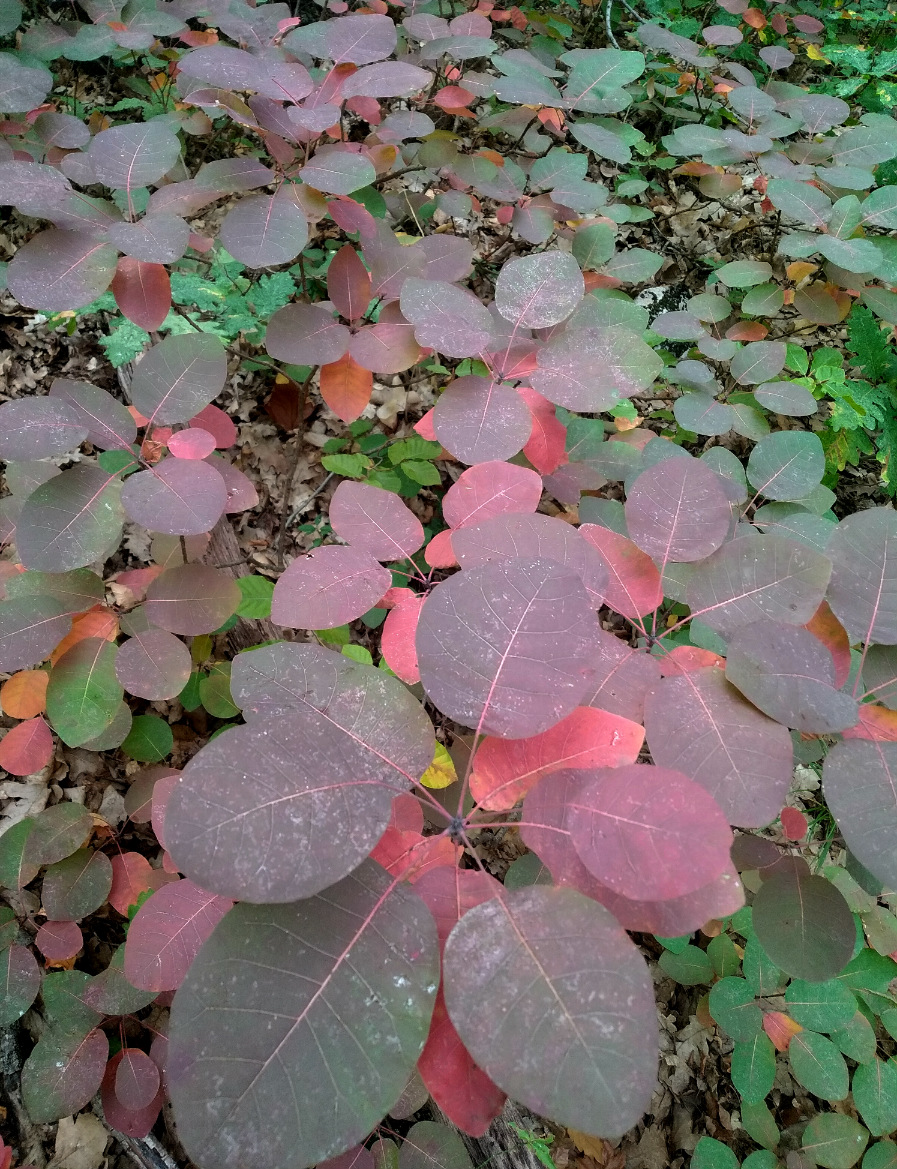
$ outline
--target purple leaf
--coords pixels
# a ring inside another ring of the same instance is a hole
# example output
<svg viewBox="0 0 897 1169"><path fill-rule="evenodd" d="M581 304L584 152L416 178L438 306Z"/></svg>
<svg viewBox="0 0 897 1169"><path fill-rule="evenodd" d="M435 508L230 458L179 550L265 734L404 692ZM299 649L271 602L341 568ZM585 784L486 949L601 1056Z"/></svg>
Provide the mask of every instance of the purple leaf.
<svg viewBox="0 0 897 1169"><path fill-rule="evenodd" d="M638 475L628 492L625 513L629 534L634 543L655 560L662 572L668 562L693 562L703 560L723 545L728 535L731 521L731 509L719 476L706 465L694 459L674 458L657 464Z"/></svg>
<svg viewBox="0 0 897 1169"><path fill-rule="evenodd" d="M725 545L695 568L687 586L686 599L693 617L697 616L712 628L725 636L746 625L766 618L801 626L812 618L825 596L832 569L831 560L807 546L778 536L764 534L755 538L735 540Z"/></svg>
<svg viewBox="0 0 897 1169"><path fill-rule="evenodd" d="M350 335L346 326L336 321L331 313L321 306L304 304L296 302L276 311L269 321L265 342L268 353L276 359L297 364L320 365L332 363L344 356L348 347Z"/></svg>
<svg viewBox="0 0 897 1169"><path fill-rule="evenodd" d="M203 83L233 90L250 90L278 101L299 101L313 91L314 85L305 67L297 63L288 63L273 57L265 57L222 44L202 47L184 55L179 62L179 71L184 79L181 90L195 88L187 79L195 79Z"/></svg>
<svg viewBox="0 0 897 1169"><path fill-rule="evenodd" d="M308 223L305 213L285 189L273 195L253 195L240 200L227 214L221 224L219 235L221 242L234 257L251 268L269 267L289 263L301 253L308 240Z"/></svg>
<svg viewBox="0 0 897 1169"><path fill-rule="evenodd" d="M353 360L363 368L386 375L403 372L418 362L421 356L421 350L415 338L412 326L407 322L392 322L383 319L385 310L377 324L363 327L349 339L349 353Z"/></svg>
<svg viewBox="0 0 897 1169"><path fill-rule="evenodd" d="M465 463L474 464L511 458L520 451L529 439L532 428L532 416L523 398L512 388L475 375L467 375L450 383L438 401L433 414L433 426L438 440L457 458ZM416 331L420 340L421 332L419 327Z"/></svg>
<svg viewBox="0 0 897 1169"><path fill-rule="evenodd" d="M334 533L354 548L368 553L380 561L397 561L413 555L425 541L422 524L397 495L378 487L344 480L338 486L330 502L329 517Z"/></svg>
<svg viewBox="0 0 897 1169"><path fill-rule="evenodd" d="M474 252L473 246L468 239L448 234L424 236L416 246L423 252L426 262L422 275L427 279L450 282L466 279L472 268Z"/></svg>
<svg viewBox="0 0 897 1169"><path fill-rule="evenodd" d="M108 244L100 242L81 232L50 229L38 234L17 250L9 265L7 276L9 290L20 303L31 308L53 312L76 309L85 306L106 291L115 273L118 251Z"/></svg>
<svg viewBox="0 0 897 1169"><path fill-rule="evenodd" d="M194 535L209 532L224 512L227 501L227 492L223 478L214 467L203 461L167 458L157 466L130 476L123 485L121 500L130 518L151 530L173 535Z"/></svg>
<svg viewBox="0 0 897 1169"><path fill-rule="evenodd" d="M645 722L647 741L656 765L681 771L709 791L724 812L729 822L744 827L763 827L776 818L788 792L793 768L793 747L788 729L768 718L743 699L718 669L703 669L696 672L664 678L645 698Z"/></svg>
<svg viewBox="0 0 897 1169"><path fill-rule="evenodd" d="M570 570L579 576L595 609L602 606L608 581L608 569L601 555L568 524L558 518L537 514L501 514L475 524L466 524L452 534L452 549L462 567L468 569L495 562L512 561L517 558L549 560Z"/></svg>
<svg viewBox="0 0 897 1169"><path fill-rule="evenodd" d="M166 119L156 119L148 122L127 124L101 131L91 141L87 152L98 183L114 189L131 190L157 183L176 163L180 154L179 140Z"/></svg>
<svg viewBox="0 0 897 1169"><path fill-rule="evenodd" d="M843 519L833 533L826 549L833 563L832 575L827 598L833 611L847 631L851 642L897 644L897 519L892 509L880 507L858 512Z"/></svg>
<svg viewBox="0 0 897 1169"><path fill-rule="evenodd" d="M205 462L215 469L224 480L226 491L226 502L224 510L227 515L252 509L258 505L258 494L252 481L241 471L224 458L216 454L206 457Z"/></svg>
<svg viewBox="0 0 897 1169"><path fill-rule="evenodd" d="M124 688L133 695L152 701L172 699L182 691L189 678L191 670L190 652L182 641L165 630L152 628L135 634L119 648L115 664L116 676Z"/></svg>
<svg viewBox="0 0 897 1169"><path fill-rule="evenodd" d="M726 677L745 697L766 714L789 728L808 733L831 734L856 725L859 715L857 701L834 687L834 665L830 652L812 633L801 627L778 622L760 621L737 630L729 642L726 664Z"/></svg>
<svg viewBox="0 0 897 1169"><path fill-rule="evenodd" d="M396 48L397 38L396 26L391 17L374 14L347 15L329 23L325 31L325 41L327 54L337 65L346 62L361 66L371 64L389 57Z"/></svg>
<svg viewBox="0 0 897 1169"><path fill-rule="evenodd" d="M15 1024L33 1003L41 986L41 972L33 953L25 946L13 944L0 951L0 1016L0 1026L7 1028Z"/></svg>
<svg viewBox="0 0 897 1169"><path fill-rule="evenodd" d="M844 897L834 884L821 875L803 875L790 871L774 872L763 880L753 902L752 921L757 939L772 962L791 976L810 982L825 982L839 975L850 959L856 940L856 928L853 916Z"/></svg>
<svg viewBox="0 0 897 1169"><path fill-rule="evenodd" d="M109 555L120 539L124 515L120 501L121 483L116 475L111 475L88 463L80 463L44 483L26 500L18 520L16 541L18 554L26 568L50 572L63 572L83 567Z"/></svg>
<svg viewBox="0 0 897 1169"><path fill-rule="evenodd" d="M598 650L594 663L597 670L597 677L586 693L583 704L617 714L636 722L643 723L645 698L648 691L660 682L660 667L657 659L640 650L632 648L619 638L601 629L598 633Z"/></svg>
<svg viewBox="0 0 897 1169"><path fill-rule="evenodd" d="M192 636L217 630L239 607L242 595L236 582L212 566L190 563L169 568L153 581L147 590L145 610L147 618L155 625L172 633Z"/></svg>
<svg viewBox="0 0 897 1169"><path fill-rule="evenodd" d="M9 159L0 163L0 204L48 209L64 202L72 192L71 184L55 167L22 160Z"/></svg>
<svg viewBox="0 0 897 1169"><path fill-rule="evenodd" d="M493 333L492 320L486 307L470 292L445 282L420 279L410 276L402 283L400 302L401 310L406 319L414 326L416 339L421 345L433 348L449 357L473 356L488 348ZM377 273L374 268L374 279L377 284Z"/></svg>
<svg viewBox="0 0 897 1169"><path fill-rule="evenodd" d="M897 880L897 858L893 845L897 814L897 744L854 739L837 743L829 752L824 763L823 780L825 797L852 854L887 886L893 886Z"/></svg>
<svg viewBox="0 0 897 1169"><path fill-rule="evenodd" d="M464 472L445 494L443 501L443 516L451 528L480 523L501 514L535 512L542 495L542 479L535 471L501 461L491 461L473 466Z"/></svg>
<svg viewBox="0 0 897 1169"><path fill-rule="evenodd" d="M331 628L353 621L375 605L389 588L392 580L391 574L368 551L337 545L329 545L314 549L308 554L295 559L277 581L272 599L272 621L290 628L319 629Z"/></svg>
<svg viewBox="0 0 897 1169"><path fill-rule="evenodd" d="M776 71L786 69L792 64L795 59L794 54L789 50L783 46L765 46L759 50L759 57L768 65L771 70Z"/></svg>
<svg viewBox="0 0 897 1169"><path fill-rule="evenodd" d="M464 915L450 935L443 958L444 993L450 1019L476 1062L501 1089L536 1112L556 1118L559 1124L620 1136L644 1114L654 1090L657 1071L657 1029L653 989L646 964L634 944L606 909L571 889L539 886L508 893L479 905ZM489 953L489 963L475 956ZM535 1043L540 1057L532 1058Z"/></svg>
<svg viewBox="0 0 897 1169"><path fill-rule="evenodd" d="M767 198L779 210L789 217L819 230L824 228L832 212L832 202L822 191L808 183L776 178L769 180L767 188ZM804 125L803 130L809 129Z"/></svg>
<svg viewBox="0 0 897 1169"><path fill-rule="evenodd" d="M413 890L394 882L370 860L322 896L283 906L235 905L202 948L173 1002L168 1080L181 1140L192 1159L234 1164L233 1150L251 1147L256 1165L317 1164L357 1145L398 1100L425 1044L439 979L439 951L433 919ZM367 1038L375 1032L381 1039L375 1066L371 1064ZM355 1087L335 1093L334 1075Z"/></svg>
<svg viewBox="0 0 897 1169"><path fill-rule="evenodd" d="M521 738L541 733L573 711L588 688L594 672L591 662L596 646L596 623L587 593L577 574L550 561L513 560L468 570L441 583L428 597L421 612L416 641L422 684L430 699L449 717L480 732L510 738Z"/></svg>
<svg viewBox="0 0 897 1169"><path fill-rule="evenodd" d="M11 400L0 405L0 459L35 460L64 454L75 449L87 435L87 428L77 413L63 401L48 397L31 397Z"/></svg>
<svg viewBox="0 0 897 1169"><path fill-rule="evenodd" d="M222 194L243 192L266 186L274 182L276 177L275 172L261 163L257 158L248 155L239 157L218 159L203 164L197 172L195 179L196 185ZM181 58L181 66L187 58Z"/></svg>
<svg viewBox="0 0 897 1169"><path fill-rule="evenodd" d="M768 410L788 416L806 416L814 414L819 408L817 401L809 391L800 385L790 382L774 382L758 386L755 395L758 402Z"/></svg>
<svg viewBox="0 0 897 1169"><path fill-rule="evenodd" d="M703 436L713 436L727 433L732 427L736 417L731 407L727 404L719 402L709 394L701 393L685 393L675 401L673 408L674 417L682 428Z"/></svg>
<svg viewBox="0 0 897 1169"><path fill-rule="evenodd" d="M230 899L206 892L189 880L180 880L159 888L138 911L130 925L125 945L124 972L128 980L139 989L157 992L175 989L180 986L200 948L233 904Z"/></svg>
<svg viewBox="0 0 897 1169"><path fill-rule="evenodd" d="M652 330L662 337L675 340L697 340L705 336L705 330L699 319L691 313L686 311L662 312L654 320L651 325Z"/></svg>
<svg viewBox="0 0 897 1169"><path fill-rule="evenodd" d="M99 1089L109 1052L108 1038L98 1029L92 1030L85 1036L81 1030L70 1032L61 1027L47 1029L23 1066L21 1084L23 1098L29 1116L34 1123L49 1123L79 1112Z"/></svg>
<svg viewBox="0 0 897 1169"><path fill-rule="evenodd" d="M158 1066L150 1056L139 1048L126 1048L116 1069L115 1082L115 1092L118 1099L125 1108L135 1111L145 1108L154 1100L160 1088L160 1074Z"/></svg>
<svg viewBox="0 0 897 1169"><path fill-rule="evenodd" d="M544 328L558 324L566 319L581 301L585 291L584 279L578 264L571 254L552 250L522 257L505 263L500 272L495 287L495 302L500 315L518 327Z"/></svg>
<svg viewBox="0 0 897 1169"><path fill-rule="evenodd" d="M299 173L302 181L318 191L335 195L349 195L363 187L369 186L376 179L376 171L373 164L366 156L334 147L325 147L317 150L311 162L307 163Z"/></svg>
<svg viewBox="0 0 897 1169"><path fill-rule="evenodd" d="M127 407L106 391L94 386L90 383L55 378L50 387L49 396L64 402L76 413L87 429L87 437L93 445L102 449L128 449L137 435L137 426Z"/></svg>
<svg viewBox="0 0 897 1169"><path fill-rule="evenodd" d="M132 380L131 393L133 404L155 425L187 422L218 395L224 387L227 373L226 351L220 340L212 334L199 332L171 336L153 346L138 363Z"/></svg>
<svg viewBox="0 0 897 1169"><path fill-rule="evenodd" d="M573 814L570 821L572 842L582 862L603 885L632 900L661 901L693 893L718 878L728 868L732 834L723 811L706 790L680 772L656 766L634 764L582 772L569 800Z"/></svg>
<svg viewBox="0 0 897 1169"><path fill-rule="evenodd" d="M479 57L487 57L497 50L496 42L488 38L469 36L448 36L427 42L420 53L421 60L435 60L446 55L456 60L464 60Z"/></svg>
<svg viewBox="0 0 897 1169"><path fill-rule="evenodd" d="M186 251L189 243L190 227L183 218L172 214L160 214L145 217L134 223L121 222L111 225L107 232L107 241L127 255L148 263L172 263L182 257Z"/></svg>
<svg viewBox="0 0 897 1169"><path fill-rule="evenodd" d="M759 341L747 344L733 356L730 367L731 374L740 385L752 385L768 381L777 376L784 368L786 357L786 346L784 342Z"/></svg>
<svg viewBox="0 0 897 1169"><path fill-rule="evenodd" d="M342 88L342 96L347 99L356 96L363 96L378 99L401 97L408 97L426 88L432 82L432 75L429 71L408 63L391 61L374 64L360 70L345 81Z"/></svg>
<svg viewBox="0 0 897 1169"><path fill-rule="evenodd" d="M663 367L662 359L635 333L625 327L615 326L575 329L555 335L538 353L538 369L531 374L530 384L551 401L572 410L592 413L604 411L620 398L644 391L651 386Z"/></svg>

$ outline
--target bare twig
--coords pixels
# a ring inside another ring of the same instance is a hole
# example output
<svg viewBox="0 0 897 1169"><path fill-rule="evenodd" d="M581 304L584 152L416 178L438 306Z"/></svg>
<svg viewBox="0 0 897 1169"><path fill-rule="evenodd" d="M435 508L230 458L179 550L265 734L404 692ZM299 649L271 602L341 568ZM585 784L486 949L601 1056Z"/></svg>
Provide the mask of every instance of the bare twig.
<svg viewBox="0 0 897 1169"><path fill-rule="evenodd" d="M297 471L302 448L302 436L306 405L311 382L319 367L313 366L299 390L298 411L297 410L298 426L294 441L294 447L287 475L276 546L277 566L278 572L284 569L284 547L289 511L289 502L293 481Z"/></svg>

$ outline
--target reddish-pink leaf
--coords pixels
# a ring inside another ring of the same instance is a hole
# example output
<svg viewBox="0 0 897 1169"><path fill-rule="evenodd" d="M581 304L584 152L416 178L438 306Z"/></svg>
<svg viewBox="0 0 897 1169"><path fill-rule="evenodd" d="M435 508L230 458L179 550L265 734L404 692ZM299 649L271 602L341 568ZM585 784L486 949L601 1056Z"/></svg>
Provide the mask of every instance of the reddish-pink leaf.
<svg viewBox="0 0 897 1169"><path fill-rule="evenodd" d="M437 439L460 461L470 464L509 459L519 452L528 440L532 429L530 410L516 390L483 377L469 375L453 381L440 397L433 414L433 428Z"/></svg>
<svg viewBox="0 0 897 1169"><path fill-rule="evenodd" d="M431 911L436 922L440 944L443 948L451 931L463 915L471 908L501 894L501 884L484 871L468 869L441 867L424 874L416 884L416 891Z"/></svg>
<svg viewBox="0 0 897 1169"><path fill-rule="evenodd" d="M413 328L406 322L384 320L385 310L377 324L365 326L353 335L350 341L349 352L354 361L364 369L384 374L398 373L410 368L420 360L422 352L414 336Z"/></svg>
<svg viewBox="0 0 897 1169"><path fill-rule="evenodd" d="M164 1088L160 1085L153 1099L145 1107L135 1110L125 1107L118 1098L116 1091L117 1072L127 1052L121 1050L108 1061L100 1088L104 1119L117 1131L134 1138L141 1139L149 1134L157 1118L165 1099Z"/></svg>
<svg viewBox="0 0 897 1169"><path fill-rule="evenodd" d="M644 730L639 724L591 707L579 707L559 723L540 735L512 741L486 737L475 757L470 789L477 802L490 810L508 810L544 776L556 770L613 767L635 763L644 740Z"/></svg>
<svg viewBox="0 0 897 1169"><path fill-rule="evenodd" d="M352 245L346 243L332 259L327 274L327 288L329 297L339 313L348 320L353 321L360 319L365 313L370 302L372 285L371 277Z"/></svg>
<svg viewBox="0 0 897 1169"><path fill-rule="evenodd" d="M430 441L436 441L436 437L433 422L434 407L425 413L421 419L414 425L413 429L422 437Z"/></svg>
<svg viewBox="0 0 897 1169"><path fill-rule="evenodd" d="M168 442L168 448L172 455L180 459L195 460L206 459L216 448L216 441L213 435L208 431L192 425L188 428L173 434Z"/></svg>
<svg viewBox="0 0 897 1169"><path fill-rule="evenodd" d="M430 541L425 549L424 556L428 565L433 568L445 568L457 566L458 562L451 545L451 530L446 530L436 534Z"/></svg>
<svg viewBox="0 0 897 1169"><path fill-rule="evenodd" d="M272 619L275 623L292 628L319 629L332 628L356 619L376 604L390 586L392 575L367 551L346 546L328 545L316 549L292 562L276 583L272 599Z"/></svg>
<svg viewBox="0 0 897 1169"><path fill-rule="evenodd" d="M130 518L152 531L176 535L195 535L210 531L225 510L227 503L227 489L220 473L206 462L171 457L155 467L132 475L124 483L121 495L122 503Z"/></svg>
<svg viewBox="0 0 897 1169"><path fill-rule="evenodd" d="M608 568L609 577L605 592L605 601L608 606L625 617L636 619L655 611L663 601L663 589L660 573L652 558L628 538L607 528L592 524L582 524L579 529L580 534L600 553Z"/></svg>
<svg viewBox="0 0 897 1169"><path fill-rule="evenodd" d="M617 893L634 900L666 900L692 893L716 879L727 867L733 837L724 813L705 789L679 772L649 765L633 764L616 768L602 768L586 775L568 797L575 814L570 823L572 841L581 860L600 882Z"/></svg>
<svg viewBox="0 0 897 1169"><path fill-rule="evenodd" d="M53 755L53 738L50 729L40 716L18 724L10 729L0 743L0 767L13 775L24 776L36 773L49 763Z"/></svg>
<svg viewBox="0 0 897 1169"><path fill-rule="evenodd" d="M319 387L321 395L328 407L344 422L352 422L360 416L369 402L373 385L372 372L358 364L350 354L346 353L336 361L322 366L319 375Z"/></svg>
<svg viewBox="0 0 897 1169"><path fill-rule="evenodd" d="M147 332L157 330L165 319L171 307L171 290L168 272L164 264L143 262L130 256L124 256L119 259L111 287L116 303L124 316Z"/></svg>
<svg viewBox="0 0 897 1169"><path fill-rule="evenodd" d="M556 409L548 400L528 386L518 386L518 392L529 407L532 418L532 430L529 439L523 449L525 455L540 474L545 475L551 474L568 461L565 449L567 429L556 416Z"/></svg>
<svg viewBox="0 0 897 1169"><path fill-rule="evenodd" d="M197 427L207 431L213 435L217 449L227 449L235 443L237 438L237 430L235 425L228 414L215 405L208 405L188 422L189 427Z"/></svg>
<svg viewBox="0 0 897 1169"><path fill-rule="evenodd" d="M387 665L403 681L409 684L414 684L420 680L415 641L415 636L422 606L425 598L419 595L411 594L410 598L395 606L388 614L382 628L380 649Z"/></svg>
<svg viewBox="0 0 897 1169"><path fill-rule="evenodd" d="M329 519L334 532L354 548L368 553L380 561L395 561L404 559L414 554L424 542L424 532L420 521L398 496L391 492L375 486L343 480L334 492L329 509Z"/></svg>
<svg viewBox="0 0 897 1169"><path fill-rule="evenodd" d="M117 1098L124 1107L132 1111L136 1111L146 1107L155 1099L160 1087L160 1075L158 1067L148 1054L137 1048L125 1048L116 1069L114 1086Z"/></svg>
<svg viewBox="0 0 897 1169"><path fill-rule="evenodd" d="M137 903L140 894L152 888L151 877L154 871L152 867L142 854L134 852L126 852L114 855L111 859L113 879L108 898L110 905L126 918L129 907Z"/></svg>
<svg viewBox="0 0 897 1169"><path fill-rule="evenodd" d="M44 956L51 962L64 962L75 957L82 947L83 939L79 926L74 921L46 921L39 929L35 938L35 944Z"/></svg>
<svg viewBox="0 0 897 1169"><path fill-rule="evenodd" d="M628 528L631 539L656 562L662 571L668 562L689 562L703 560L723 544L728 534L731 521L731 509L718 475L705 464L693 458L674 458L656 464L640 474L629 489L625 507Z"/></svg>
<svg viewBox="0 0 897 1169"><path fill-rule="evenodd" d="M178 773L160 777L154 785L152 792L152 810L151 821L154 833L157 839L163 848L167 847L164 830L166 809L168 801L179 781Z"/></svg>
<svg viewBox="0 0 897 1169"><path fill-rule="evenodd" d="M434 103L447 112L466 109L475 98L475 95L468 90L456 85L448 85L440 88L432 99Z"/></svg>
<svg viewBox="0 0 897 1169"><path fill-rule="evenodd" d="M389 826L369 855L394 877L401 877L413 883L433 868L456 867L460 854L460 848L452 843L447 836L423 836L420 832L403 831Z"/></svg>
<svg viewBox="0 0 897 1169"><path fill-rule="evenodd" d="M720 668L725 668L725 659L710 651L696 646L675 646L669 653L661 654L658 658L661 673L664 677L690 673L699 670L713 667Z"/></svg>
<svg viewBox="0 0 897 1169"><path fill-rule="evenodd" d="M363 240L370 240L376 233L376 220L361 204L347 196L340 196L328 201L327 207L333 221L346 232L358 232Z"/></svg>
<svg viewBox="0 0 897 1169"><path fill-rule="evenodd" d="M845 729L842 733L843 739L853 739L857 738L892 742L897 741L897 712L880 705L867 703L861 703L859 707L859 720L855 727Z"/></svg>
<svg viewBox="0 0 897 1169"><path fill-rule="evenodd" d="M468 468L449 489L443 500L443 514L447 523L453 528L476 524L499 515L513 513L534 513L543 494L541 477L532 470L502 461L490 461Z"/></svg>
<svg viewBox="0 0 897 1169"><path fill-rule="evenodd" d="M839 688L843 686L850 674L851 664L850 642L847 632L832 611L827 602L823 601L811 620L805 624L805 628L826 646L832 656L834 667L834 685Z"/></svg>
<svg viewBox="0 0 897 1169"><path fill-rule="evenodd" d="M622 640L603 630L598 630L598 647L595 663L597 671L596 681L589 690L583 704L610 712L639 723L643 722L645 695L661 679L658 659L649 655L645 650L630 647Z"/></svg>
<svg viewBox="0 0 897 1169"><path fill-rule="evenodd" d="M424 824L424 817L422 805L416 797L409 793L399 793L392 801L389 825L401 831L407 831L422 832Z"/></svg>
<svg viewBox="0 0 897 1169"><path fill-rule="evenodd" d="M782 810L780 817L784 834L787 839L795 842L803 840L806 836L808 825L805 815L796 808L786 805Z"/></svg>
<svg viewBox="0 0 897 1169"><path fill-rule="evenodd" d="M173 990L180 986L198 950L233 904L232 900L206 892L186 878L158 889L142 906L131 923L125 946L124 970L128 981L140 989L155 991Z"/></svg>
<svg viewBox="0 0 897 1169"><path fill-rule="evenodd" d="M463 1131L475 1137L482 1136L503 1108L506 1096L475 1063L462 1042L448 1016L441 986L435 1004L428 1038L418 1063L418 1071L429 1093L451 1122ZM416 892L429 876L439 874L448 870L434 870L417 883Z"/></svg>

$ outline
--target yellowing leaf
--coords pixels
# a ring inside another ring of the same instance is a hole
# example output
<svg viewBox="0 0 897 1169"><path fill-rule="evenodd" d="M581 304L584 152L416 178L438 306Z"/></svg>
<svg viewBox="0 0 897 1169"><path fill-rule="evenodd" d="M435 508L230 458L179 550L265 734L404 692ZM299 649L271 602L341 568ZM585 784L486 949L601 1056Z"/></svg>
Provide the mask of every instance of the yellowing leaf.
<svg viewBox="0 0 897 1169"><path fill-rule="evenodd" d="M420 782L425 786L432 789L440 789L450 786L457 778L457 773L449 752L443 744L437 741L433 763L429 767L422 776Z"/></svg>
<svg viewBox="0 0 897 1169"><path fill-rule="evenodd" d="M831 64L830 60L826 58L819 48L814 44L808 44L805 48L806 54L810 59Z"/></svg>

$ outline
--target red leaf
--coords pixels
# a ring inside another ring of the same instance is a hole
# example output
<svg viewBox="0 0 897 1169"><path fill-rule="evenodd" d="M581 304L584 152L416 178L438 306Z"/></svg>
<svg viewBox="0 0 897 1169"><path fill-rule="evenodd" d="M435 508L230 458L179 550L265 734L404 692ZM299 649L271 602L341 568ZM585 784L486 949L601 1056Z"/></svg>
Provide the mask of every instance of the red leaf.
<svg viewBox="0 0 897 1169"><path fill-rule="evenodd" d="M566 427L558 420L554 405L530 387L520 386L517 390L524 399L532 414L533 424L532 432L523 452L539 473L545 475L550 474L568 462L565 449L566 437Z"/></svg>
<svg viewBox="0 0 897 1169"><path fill-rule="evenodd" d="M787 1051L793 1036L801 1032L803 1028L786 1014L776 1011L771 1011L764 1014L762 1022L763 1029L778 1052L783 1052Z"/></svg>
<svg viewBox="0 0 897 1169"><path fill-rule="evenodd" d="M211 433L203 429L191 427L172 434L168 444L168 449L176 458L190 460L201 460L207 458L216 448L215 438Z"/></svg>
<svg viewBox="0 0 897 1169"><path fill-rule="evenodd" d="M474 1062L451 1023L445 1005L443 991L440 986L434 1008L429 1035L418 1065L418 1070L428 1091L452 1123L465 1132L476 1137L482 1136L504 1107L505 1095Z"/></svg>
<svg viewBox="0 0 897 1169"><path fill-rule="evenodd" d="M434 917L441 947L445 944L452 929L466 912L481 903L501 894L501 885L486 872L478 870L442 867L426 873L416 884L416 892L427 905Z"/></svg>
<svg viewBox="0 0 897 1169"><path fill-rule="evenodd" d="M42 718L36 717L12 727L0 743L0 767L13 775L24 776L33 774L41 770L53 757L53 737L47 725Z"/></svg>
<svg viewBox="0 0 897 1169"><path fill-rule="evenodd" d="M769 331L767 326L757 321L741 321L727 329L725 335L727 339L745 342L754 342L763 340L767 335Z"/></svg>
<svg viewBox="0 0 897 1169"><path fill-rule="evenodd" d="M453 845L447 836L424 837L418 832L405 831L389 826L370 855L376 861L395 877L402 877L413 882L434 867L455 866L461 851L459 846Z"/></svg>
<svg viewBox="0 0 897 1169"><path fill-rule="evenodd" d="M358 232L362 239L367 240L376 237L376 221L363 205L346 196L340 196L327 202L327 208L334 222L346 232Z"/></svg>
<svg viewBox="0 0 897 1169"><path fill-rule="evenodd" d="M381 639L381 652L389 667L404 683L413 684L420 680L415 643L415 635L422 605L425 598L421 595L411 594L410 598L404 600L389 612L383 625Z"/></svg>
<svg viewBox="0 0 897 1169"><path fill-rule="evenodd" d="M134 1138L140 1139L147 1136L155 1123L165 1098L164 1088L160 1085L155 1097L146 1107L136 1110L126 1108L118 1099L115 1089L118 1068L125 1055L125 1051L120 1051L107 1062L100 1089L104 1119L119 1132Z"/></svg>
<svg viewBox="0 0 897 1169"><path fill-rule="evenodd" d="M116 303L125 317L148 332L158 329L166 317L171 306L170 278L164 265L145 262L124 255L119 261L111 286Z"/></svg>
<svg viewBox="0 0 897 1169"><path fill-rule="evenodd" d="M206 892L188 880L184 879L167 885L155 892L138 911L129 929L125 947L125 976L131 984L143 990L162 991L175 989L180 985L200 947L233 904L232 900Z"/></svg>
<svg viewBox="0 0 897 1169"><path fill-rule="evenodd" d="M149 1055L139 1049L128 1049L123 1051L115 1073L115 1094L123 1106L131 1111L137 1111L150 1105L157 1095L160 1085L160 1077L159 1068Z"/></svg>
<svg viewBox="0 0 897 1169"><path fill-rule="evenodd" d="M44 956L51 962L64 962L75 957L82 948L83 940L79 926L74 921L47 921L40 927L35 938L35 944Z"/></svg>
<svg viewBox="0 0 897 1169"><path fill-rule="evenodd" d="M372 372L364 369L347 353L337 361L322 366L320 372L320 393L328 407L343 421L347 423L354 421L362 414L370 399L373 381Z"/></svg>
<svg viewBox="0 0 897 1169"><path fill-rule="evenodd" d="M456 566L458 562L452 549L451 540L451 530L446 530L435 535L430 541L425 549L424 556L428 565L433 568L446 568Z"/></svg>
<svg viewBox="0 0 897 1169"><path fill-rule="evenodd" d="M462 87L454 85L449 85L441 88L433 98L434 103L447 112L453 112L466 107L475 99L475 95Z"/></svg>
<svg viewBox="0 0 897 1169"><path fill-rule="evenodd" d="M433 425L433 413L435 408L431 408L412 428L422 437L430 441L436 441L436 437Z"/></svg>
<svg viewBox="0 0 897 1169"><path fill-rule="evenodd" d="M424 822L423 808L419 800L413 795L409 793L403 793L393 798L389 825L401 831L407 831L421 833L423 828Z"/></svg>
<svg viewBox="0 0 897 1169"><path fill-rule="evenodd" d="M125 852L111 857L113 878L112 885L108 898L109 903L123 916L127 917L128 908L137 903L140 894L152 888L151 881L154 870L147 860L140 854L135 852Z"/></svg>
<svg viewBox="0 0 897 1169"><path fill-rule="evenodd" d="M788 840L797 842L802 840L807 836L808 824L806 817L797 809L790 806L784 806L780 817L784 834Z"/></svg>
<svg viewBox="0 0 897 1169"><path fill-rule="evenodd" d="M346 243L336 254L330 264L327 274L327 288L329 297L340 314L350 321L358 320L365 314L371 299L371 277L352 245Z"/></svg>
<svg viewBox="0 0 897 1169"><path fill-rule="evenodd" d="M592 707L579 707L555 726L537 736L513 740L487 737L476 753L470 791L479 804L491 810L508 810L543 777L557 770L616 766L635 763L644 740L644 729L637 723Z"/></svg>
<svg viewBox="0 0 897 1169"><path fill-rule="evenodd" d="M725 668L725 660L711 651L692 646L677 646L668 653L661 655L658 659L661 674L665 677L691 673L697 670L714 667Z"/></svg>
<svg viewBox="0 0 897 1169"><path fill-rule="evenodd" d="M277 375L274 388L265 405L266 410L274 421L285 430L294 430L312 413L313 403L306 399L303 419L299 418L300 387L297 383L283 375Z"/></svg>
<svg viewBox="0 0 897 1169"><path fill-rule="evenodd" d="M227 449L235 443L237 438L237 428L227 413L215 405L208 405L190 420L188 426L197 427L207 431L213 435L217 449Z"/></svg>
<svg viewBox="0 0 897 1169"><path fill-rule="evenodd" d="M542 480L535 471L498 460L477 464L463 472L446 494L443 501L443 514L446 521L452 528L471 526L505 514L529 514L535 512L542 495Z"/></svg>
<svg viewBox="0 0 897 1169"><path fill-rule="evenodd" d="M663 600L663 591L660 572L652 559L629 539L609 529L593 524L583 524L579 529L581 535L601 554L609 570L609 582L606 589L605 602L624 617L640 618L656 610Z"/></svg>
<svg viewBox="0 0 897 1169"><path fill-rule="evenodd" d="M514 214L514 208L510 206L503 206L496 209L496 218L498 223L506 226L512 221Z"/></svg>
<svg viewBox="0 0 897 1169"><path fill-rule="evenodd" d="M812 619L803 626L827 647L832 656L835 670L834 683L836 688L842 687L847 680L851 667L850 640L846 631L834 614L826 601L823 601Z"/></svg>
<svg viewBox="0 0 897 1169"><path fill-rule="evenodd" d="M763 29L768 21L765 16L758 8L749 8L744 13L742 18L745 23L756 29Z"/></svg>

